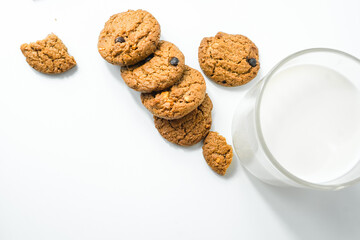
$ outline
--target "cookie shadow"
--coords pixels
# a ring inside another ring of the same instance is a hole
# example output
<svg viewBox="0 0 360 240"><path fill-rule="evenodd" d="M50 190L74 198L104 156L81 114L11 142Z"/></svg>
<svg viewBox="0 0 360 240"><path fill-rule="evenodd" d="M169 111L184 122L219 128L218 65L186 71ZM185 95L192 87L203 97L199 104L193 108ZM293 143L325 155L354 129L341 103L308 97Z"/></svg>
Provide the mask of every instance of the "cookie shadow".
<svg viewBox="0 0 360 240"><path fill-rule="evenodd" d="M181 146L168 141L165 139L159 134L158 133L158 137L160 137L165 144L172 148L177 149L175 150L180 150L184 152L193 152L197 151L202 148L203 144L203 140L196 144L191 146ZM220 175L213 171L209 165L207 164L206 164L209 170L210 171L218 177L222 179L229 179L233 177L236 173L239 165L237 157L234 155L232 162L227 170L226 174L224 176ZM204 162L205 160L201 150L199 157L203 159Z"/></svg>
<svg viewBox="0 0 360 240"><path fill-rule="evenodd" d="M131 96L136 104L140 111L145 111L147 116L149 119L149 120L153 122L154 121L153 116L149 111L150 110L146 109L144 105L142 104L140 94L141 96L141 93L134 90L130 88L123 82L125 86L126 86L130 96ZM122 78L119 80L123 81Z"/></svg>
<svg viewBox="0 0 360 240"><path fill-rule="evenodd" d="M203 141L202 140L198 143L195 144L191 146L182 146L171 142L162 137L160 133L157 132L157 137L160 137L164 143L165 144L169 146L170 148L174 148L174 149L183 151L184 152L192 152L197 151L202 148Z"/></svg>
<svg viewBox="0 0 360 240"><path fill-rule="evenodd" d="M78 70L78 66L77 65L75 66L69 70L65 72L57 74L48 74L39 72L33 68L31 68L34 72L35 74L40 76L42 77L46 76L44 77L51 79L55 79L59 80L59 79L63 80L71 78Z"/></svg>
<svg viewBox="0 0 360 240"><path fill-rule="evenodd" d="M126 88L129 94L134 100L139 109L139 110L143 110L147 112L149 114L146 114L151 121L153 121L153 118L151 113L145 108L141 102L140 94L142 94L128 87L125 83L121 76L121 72L120 71L121 67L120 66L111 64L106 62L107 63L105 63L109 71L113 77L115 79L120 83L122 87Z"/></svg>
<svg viewBox="0 0 360 240"><path fill-rule="evenodd" d="M239 161L235 153L233 156L233 157L232 161L227 170L225 176L224 174L223 178L228 179L232 178L236 173L238 171L239 165Z"/></svg>
<svg viewBox="0 0 360 240"><path fill-rule="evenodd" d="M255 85L264 77L261 70L260 69L256 77L247 83L243 85L231 87L227 87L219 84L212 80L208 77L205 74L204 76L206 80L206 84L208 84L212 86L220 89L226 91L233 92L246 91L250 89Z"/></svg>
<svg viewBox="0 0 360 240"><path fill-rule="evenodd" d="M355 240L359 239L360 233L360 228L357 226L360 221L360 209L358 205L360 198L360 184L336 192L308 190L295 188L273 186L262 182L253 176L248 171L244 171L248 176L250 182L259 193L259 194L283 223L283 225L293 233L299 239L315 240L320 239L335 240L340 239Z"/></svg>
<svg viewBox="0 0 360 240"><path fill-rule="evenodd" d="M122 79L121 77L121 73L120 71L121 67L117 65L114 65L109 63L104 60L105 61L103 61L106 66L113 77L114 78L117 80L121 80L120 81L124 86L125 84Z"/></svg>

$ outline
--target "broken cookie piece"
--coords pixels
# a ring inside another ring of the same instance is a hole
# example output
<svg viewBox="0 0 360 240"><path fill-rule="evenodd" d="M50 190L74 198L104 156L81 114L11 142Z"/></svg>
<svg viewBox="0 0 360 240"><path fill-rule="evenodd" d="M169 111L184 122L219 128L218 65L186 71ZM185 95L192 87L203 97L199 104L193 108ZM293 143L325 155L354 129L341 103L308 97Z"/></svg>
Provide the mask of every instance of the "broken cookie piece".
<svg viewBox="0 0 360 240"><path fill-rule="evenodd" d="M63 43L54 33L48 35L45 39L35 42L28 44L22 44L20 48L28 63L32 67L36 70L43 73L50 74L57 74L65 72L72 68L77 64L74 58L68 54L66 46Z"/></svg>
<svg viewBox="0 0 360 240"><path fill-rule="evenodd" d="M227 169L231 163L233 156L232 146L228 145L225 138L216 132L211 131L206 137L204 141L202 149L203 149L203 155L206 161L211 168L217 173L221 175L225 175Z"/></svg>

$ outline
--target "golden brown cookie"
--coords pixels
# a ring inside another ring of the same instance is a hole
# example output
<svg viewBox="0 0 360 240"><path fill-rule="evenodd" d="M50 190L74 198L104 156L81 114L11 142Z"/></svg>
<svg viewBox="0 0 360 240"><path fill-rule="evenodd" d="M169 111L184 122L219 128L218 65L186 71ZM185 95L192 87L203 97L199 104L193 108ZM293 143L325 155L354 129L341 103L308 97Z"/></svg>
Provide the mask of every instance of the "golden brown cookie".
<svg viewBox="0 0 360 240"><path fill-rule="evenodd" d="M255 44L251 40L244 36L240 35L233 35L220 32L213 37L204 38L201 42L198 52L198 58L200 66L206 76L207 76L218 84L229 87L242 85L247 83L254 78L255 78L260 67L259 60L258 50Z"/></svg>
<svg viewBox="0 0 360 240"><path fill-rule="evenodd" d="M121 76L127 85L134 90L146 93L163 90L171 86L182 77L185 66L185 58L181 51L172 43L165 41L160 41L157 50L143 61L133 66L126 66L121 68Z"/></svg>
<svg viewBox="0 0 360 240"><path fill-rule="evenodd" d="M227 169L231 163L233 155L232 147L226 143L226 139L222 136L215 132L211 131L204 140L203 147L202 146L203 151L203 155L206 161L211 168L217 173L221 175L225 175Z"/></svg>
<svg viewBox="0 0 360 240"><path fill-rule="evenodd" d="M148 12L143 10L130 10L113 15L105 24L104 28L101 32L98 41L98 49L101 56L110 63L120 65L122 66L135 64L146 58L156 50L160 36L160 26L156 19Z"/></svg>
<svg viewBox="0 0 360 240"><path fill-rule="evenodd" d="M200 72L192 68L185 66L184 74L181 79L168 89L164 90L160 92L144 93L141 94L141 100L144 106L154 115L158 117L170 120L174 119L178 119L185 116L199 106L203 101L205 97L206 85L205 81L203 77Z"/></svg>
<svg viewBox="0 0 360 240"><path fill-rule="evenodd" d="M36 70L43 73L52 74L58 74L67 71L75 66L76 62L74 58L68 54L66 46L63 43L54 33L48 35L45 39L35 42L28 44L22 44L20 48L28 63L32 67Z"/></svg>
<svg viewBox="0 0 360 240"><path fill-rule="evenodd" d="M172 120L168 120L160 118L154 116L154 120L155 126L159 132L164 138L173 143L184 146L190 146L195 144L199 142L209 133L211 126L212 120L211 116L211 112L213 107L212 103L208 95L206 94L205 98L201 105L191 112L185 116L179 119Z"/></svg>

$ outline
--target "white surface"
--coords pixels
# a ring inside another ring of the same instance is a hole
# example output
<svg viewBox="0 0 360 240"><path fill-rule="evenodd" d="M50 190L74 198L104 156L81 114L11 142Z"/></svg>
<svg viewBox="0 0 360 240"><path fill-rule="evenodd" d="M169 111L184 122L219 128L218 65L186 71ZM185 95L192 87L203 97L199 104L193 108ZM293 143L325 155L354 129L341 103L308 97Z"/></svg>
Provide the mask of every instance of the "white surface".
<svg viewBox="0 0 360 240"><path fill-rule="evenodd" d="M160 137L153 125L151 116L140 103L139 94L127 88L120 78L119 68L106 63L97 52L97 36L111 14L131 9L143 8L154 14L162 26L162 38L176 44L184 52L188 66L200 69L197 60L197 49L202 37L215 35L217 31L243 34L254 40L261 52L261 77L282 58L296 51L311 47L327 47L339 49L360 57L359 2L323 1L276 2L268 1L199 2L163 1L73 1L21 0L0 2L1 43L0 66L1 71L0 86L0 240L125 239L287 239L359 239L360 233L360 185L338 192L313 192L294 189L282 189L266 185L247 175L235 157L227 177L220 177L212 172L203 159L200 145L189 148L181 148L168 143ZM38 73L30 68L19 50L20 44L43 38L52 31L63 40L78 63L77 68L63 75L51 77ZM207 81L208 92L214 104L212 129L218 131L231 143L230 128L233 109L241 97L258 79L243 87L228 89Z"/></svg>
<svg viewBox="0 0 360 240"><path fill-rule="evenodd" d="M337 179L352 170L360 160L360 90L352 82L339 72L323 66L305 64L290 67L276 73L268 81L263 94L260 106L260 121L264 139L270 151L275 158L283 167L296 176L310 182L317 183L324 183Z"/></svg>

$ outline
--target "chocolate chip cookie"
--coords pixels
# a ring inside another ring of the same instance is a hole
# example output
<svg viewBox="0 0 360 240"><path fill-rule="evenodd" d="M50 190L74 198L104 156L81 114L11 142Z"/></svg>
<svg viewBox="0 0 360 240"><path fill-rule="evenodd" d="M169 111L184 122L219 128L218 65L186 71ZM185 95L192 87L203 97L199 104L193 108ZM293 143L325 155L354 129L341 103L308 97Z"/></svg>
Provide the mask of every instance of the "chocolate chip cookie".
<svg viewBox="0 0 360 240"><path fill-rule="evenodd" d="M20 48L23 54L26 58L27 63L36 70L43 73L50 74L58 74L67 71L75 66L76 62L74 58L68 54L66 46L63 43L54 33L48 35L45 39L35 42L27 44L28 43L22 44Z"/></svg>
<svg viewBox="0 0 360 240"><path fill-rule="evenodd" d="M195 144L199 142L209 133L211 126L212 120L211 116L211 112L213 107L212 103L208 95L206 94L205 98L201 105L191 112L185 116L179 119L172 120L168 120L164 119L154 116L154 120L155 126L159 132L164 138L173 143L184 146L190 146Z"/></svg>
<svg viewBox="0 0 360 240"><path fill-rule="evenodd" d="M203 101L205 97L206 85L205 81L203 77L200 72L185 65L185 69L182 78L169 88L160 92L144 93L141 94L141 100L144 106L154 115L160 118L168 119L169 120L182 118L183 117L198 107Z"/></svg>
<svg viewBox="0 0 360 240"><path fill-rule="evenodd" d="M121 76L127 85L134 90L146 93L163 90L171 86L182 77L185 66L185 58L181 51L172 43L165 41L160 41L157 50L143 61L133 66L126 66L121 68Z"/></svg>
<svg viewBox="0 0 360 240"><path fill-rule="evenodd" d="M202 40L198 52L198 58L200 66L206 76L207 76L218 84L229 87L242 85L247 83L254 78L255 78L260 67L259 60L258 50L255 44L251 40L244 36L240 35L233 35L220 32L214 37L207 37Z"/></svg>
<svg viewBox="0 0 360 240"><path fill-rule="evenodd" d="M232 162L233 154L232 147L226 143L226 139L222 136L215 132L211 131L204 140L203 148L203 155L206 161L211 168L217 173L221 175L225 175L227 169Z"/></svg>
<svg viewBox="0 0 360 240"><path fill-rule="evenodd" d="M143 10L130 10L113 15L105 24L104 28L101 32L98 41L98 49L101 56L110 63L123 66L126 65L133 65L143 60L156 50L160 36L160 26L156 19L148 12Z"/></svg>

